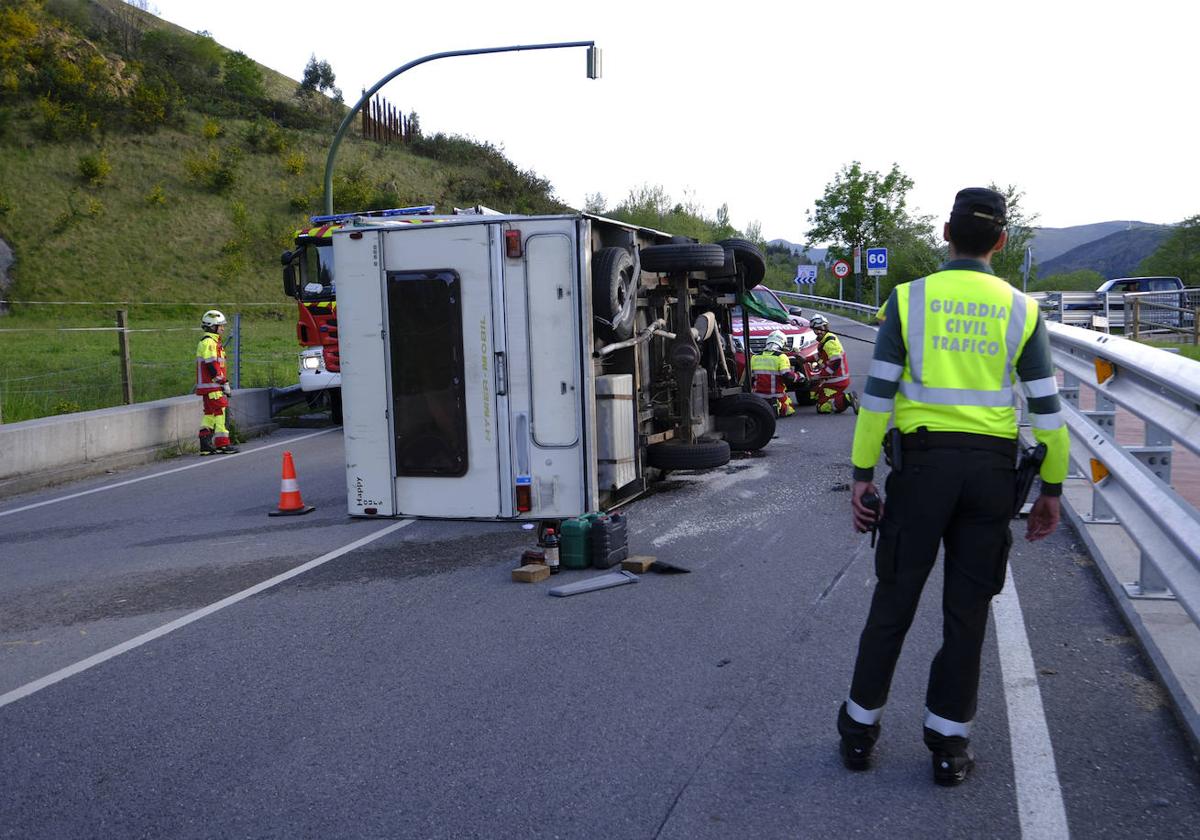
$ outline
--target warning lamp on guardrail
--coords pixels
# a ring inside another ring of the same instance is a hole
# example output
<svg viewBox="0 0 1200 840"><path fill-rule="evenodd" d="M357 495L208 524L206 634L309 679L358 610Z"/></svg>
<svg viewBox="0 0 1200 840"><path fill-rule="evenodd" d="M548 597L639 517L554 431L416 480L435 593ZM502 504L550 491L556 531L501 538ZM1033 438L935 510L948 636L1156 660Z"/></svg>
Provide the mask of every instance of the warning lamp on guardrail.
<svg viewBox="0 0 1200 840"><path fill-rule="evenodd" d="M522 242L520 230L506 230L504 234L505 240L506 256L511 259L518 259L522 257Z"/></svg>
<svg viewBox="0 0 1200 840"><path fill-rule="evenodd" d="M1109 470L1103 463L1093 457L1090 461L1090 465L1093 483L1098 484L1105 480L1110 474Z"/></svg>
<svg viewBox="0 0 1200 840"><path fill-rule="evenodd" d="M1095 357L1094 362L1097 384L1102 384L1109 379L1115 374L1115 365L1110 361Z"/></svg>

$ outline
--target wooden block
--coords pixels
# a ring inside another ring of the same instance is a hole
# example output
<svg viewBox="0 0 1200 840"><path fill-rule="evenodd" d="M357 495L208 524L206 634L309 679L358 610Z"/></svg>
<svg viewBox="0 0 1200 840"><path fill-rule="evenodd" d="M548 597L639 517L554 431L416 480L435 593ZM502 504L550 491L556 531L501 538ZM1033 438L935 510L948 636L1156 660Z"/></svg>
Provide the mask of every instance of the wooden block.
<svg viewBox="0 0 1200 840"><path fill-rule="evenodd" d="M647 572L652 564L657 558L653 556L639 555L632 555L622 562L621 569L641 574Z"/></svg>
<svg viewBox="0 0 1200 840"><path fill-rule="evenodd" d="M512 571L512 580L519 582L526 582L533 583L549 578L551 573L548 565L536 564L529 564L517 568Z"/></svg>

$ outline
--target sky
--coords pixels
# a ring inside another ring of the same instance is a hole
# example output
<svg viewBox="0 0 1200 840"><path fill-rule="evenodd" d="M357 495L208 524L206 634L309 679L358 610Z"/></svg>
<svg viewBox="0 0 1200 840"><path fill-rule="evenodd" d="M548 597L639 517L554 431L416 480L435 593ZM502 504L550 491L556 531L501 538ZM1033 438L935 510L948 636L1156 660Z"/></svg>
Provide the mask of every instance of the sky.
<svg viewBox="0 0 1200 840"><path fill-rule="evenodd" d="M643 186L661 186L674 201L697 205L707 217L727 203L733 225L742 230L757 222L764 238L804 242L814 204L846 165L858 160L867 171L887 172L894 163L915 183L909 195L909 211L945 220L957 189L994 183L1022 191L1022 209L1038 226L1055 228L1117 220L1170 224L1200 213L1200 98L1200 5L1184 0L1002 2L834 0L830 2L623 0L541 2L537 0L411 2L366 0L345 4L299 0L150 0L158 16L192 30L207 30L221 44L298 80L310 55L329 62L349 104L391 71L425 55L452 50L592 40L603 50L603 78L588 80L584 48L444 58L417 66L392 80L380 93L404 112L417 111L423 131L462 135L497 145L517 166L550 180L559 199L578 209L596 192L612 207Z"/></svg>

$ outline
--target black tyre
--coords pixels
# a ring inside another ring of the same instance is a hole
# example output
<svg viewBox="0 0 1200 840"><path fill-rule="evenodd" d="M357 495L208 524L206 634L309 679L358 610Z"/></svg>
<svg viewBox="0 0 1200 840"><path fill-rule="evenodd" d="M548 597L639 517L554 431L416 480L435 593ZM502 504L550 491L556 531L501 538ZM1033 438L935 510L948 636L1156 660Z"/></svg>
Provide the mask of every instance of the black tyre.
<svg viewBox="0 0 1200 840"><path fill-rule="evenodd" d="M331 421L335 424L339 425L343 425L343 410L342 395L339 387L336 389L332 389L328 392L329 400Z"/></svg>
<svg viewBox="0 0 1200 840"><path fill-rule="evenodd" d="M597 332L605 340L625 340L633 335L639 277L635 276L633 258L626 249L618 247L603 248L592 257L592 300Z"/></svg>
<svg viewBox="0 0 1200 840"><path fill-rule="evenodd" d="M707 275L706 285L715 291L739 294L746 292L752 286L744 281L744 277L739 274L734 252L730 250L724 250L725 260L723 268L708 270Z"/></svg>
<svg viewBox="0 0 1200 840"><path fill-rule="evenodd" d="M676 439L649 446L647 450L647 460L649 465L663 470L700 470L713 468L725 465L730 459L730 446L725 440L698 441L692 445Z"/></svg>
<svg viewBox="0 0 1200 840"><path fill-rule="evenodd" d="M720 245L694 244L672 244L648 246L640 251L641 266L646 270L655 272L704 271L721 268L725 262L724 250Z"/></svg>
<svg viewBox="0 0 1200 840"><path fill-rule="evenodd" d="M764 279L766 271L766 262L764 257L757 247L750 241L738 238L729 238L716 243L724 248L733 252L735 260L744 267L747 288L752 288L760 283Z"/></svg>
<svg viewBox="0 0 1200 840"><path fill-rule="evenodd" d="M726 433L726 439L731 450L749 452L763 449L774 436L776 429L776 414L774 409L764 398L748 393L741 393L722 398L717 404L715 414L725 417L739 416L743 419L744 429L740 435Z"/></svg>

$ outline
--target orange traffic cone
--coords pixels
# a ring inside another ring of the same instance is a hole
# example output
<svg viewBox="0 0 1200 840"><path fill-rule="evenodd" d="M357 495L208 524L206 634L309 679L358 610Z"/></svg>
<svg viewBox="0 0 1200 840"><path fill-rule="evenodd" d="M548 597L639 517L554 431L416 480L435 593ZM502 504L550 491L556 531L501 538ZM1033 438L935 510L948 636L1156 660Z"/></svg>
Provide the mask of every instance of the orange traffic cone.
<svg viewBox="0 0 1200 840"><path fill-rule="evenodd" d="M291 452L286 450L283 455L281 490L278 510L269 512L269 516L304 515L316 509L311 506L307 506L303 503L296 475Z"/></svg>

